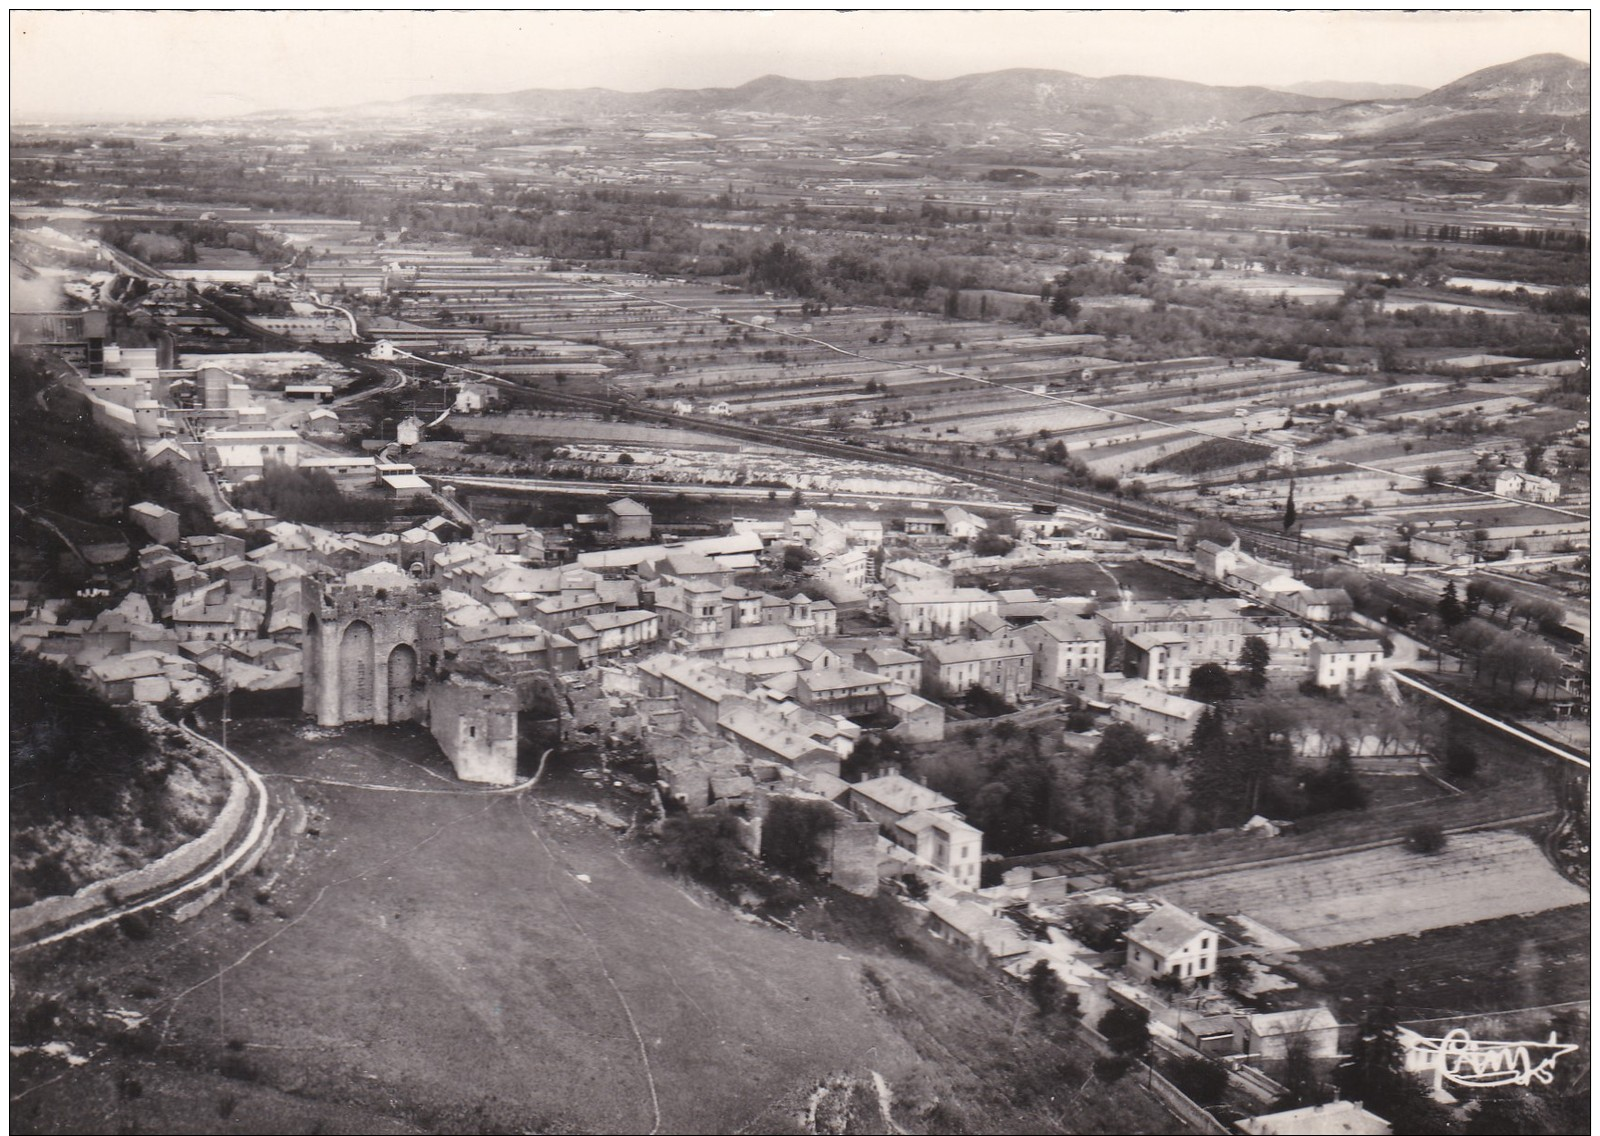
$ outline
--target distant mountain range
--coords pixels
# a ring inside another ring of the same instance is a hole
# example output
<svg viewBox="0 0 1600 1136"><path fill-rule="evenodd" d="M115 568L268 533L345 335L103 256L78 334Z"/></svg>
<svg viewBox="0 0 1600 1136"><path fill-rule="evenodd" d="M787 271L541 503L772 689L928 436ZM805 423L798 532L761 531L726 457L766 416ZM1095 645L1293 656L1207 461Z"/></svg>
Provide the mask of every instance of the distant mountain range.
<svg viewBox="0 0 1600 1136"><path fill-rule="evenodd" d="M598 88L420 96L399 102L316 112L315 117L466 116L580 124L630 117L758 115L791 116L854 123L875 121L910 126L956 125L1053 131L1104 140L1130 140L1231 129L1325 135L1385 135L1449 130L1452 123L1470 119L1474 137L1491 128L1517 129L1511 123L1588 115L1589 66L1562 55L1544 54L1481 70L1433 90L1390 84L1315 82L1285 92L1257 86L1232 87L1140 76L1093 78L1054 70L1014 69L933 81L895 75L813 81L767 75L737 87L623 92Z"/></svg>
<svg viewBox="0 0 1600 1136"><path fill-rule="evenodd" d="M403 104L421 110L451 109L548 120L590 120L630 115L746 113L860 120L877 118L908 125L951 123L1040 128L1092 135L1142 136L1177 129L1229 124L1274 111L1309 112L1338 106L1339 100L1275 91L1261 87L1221 87L1169 79L1129 76L1095 79L1056 70L1016 69L931 81L898 75L815 81L766 76L737 87L627 93L595 88L580 90L528 90L504 94L467 94L417 97Z"/></svg>
<svg viewBox="0 0 1600 1136"><path fill-rule="evenodd" d="M1252 119L1248 125L1259 130L1380 137L1437 135L1454 131L1476 135L1526 135L1544 129L1565 130L1583 120L1575 133L1586 136L1590 99L1590 66L1560 54L1548 53L1479 70L1453 82L1408 100L1381 99L1349 103L1332 109L1274 114Z"/></svg>

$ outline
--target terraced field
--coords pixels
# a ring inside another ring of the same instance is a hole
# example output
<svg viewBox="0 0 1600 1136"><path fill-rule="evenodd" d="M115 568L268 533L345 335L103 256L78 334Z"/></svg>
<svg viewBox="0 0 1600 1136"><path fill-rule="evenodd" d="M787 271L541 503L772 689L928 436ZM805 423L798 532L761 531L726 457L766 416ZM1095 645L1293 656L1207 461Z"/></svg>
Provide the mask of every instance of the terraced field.
<svg viewBox="0 0 1600 1136"><path fill-rule="evenodd" d="M1187 909L1210 913L1245 914L1309 948L1325 948L1459 924L1587 904L1589 893L1560 876L1531 839L1515 832L1489 831L1452 835L1442 853L1421 856L1397 845L1303 862L1244 869L1157 888L1157 893Z"/></svg>

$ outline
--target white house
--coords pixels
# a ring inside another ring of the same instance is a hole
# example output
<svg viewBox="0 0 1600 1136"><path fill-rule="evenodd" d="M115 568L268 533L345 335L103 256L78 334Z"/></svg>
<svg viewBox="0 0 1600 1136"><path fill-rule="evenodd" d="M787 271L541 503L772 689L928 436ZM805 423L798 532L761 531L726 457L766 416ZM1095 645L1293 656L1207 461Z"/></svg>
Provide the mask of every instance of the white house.
<svg viewBox="0 0 1600 1136"><path fill-rule="evenodd" d="M1187 689L1193 664L1190 641L1181 635L1166 632L1141 632L1128 637L1125 645L1126 665L1128 672L1167 692Z"/></svg>
<svg viewBox="0 0 1600 1136"><path fill-rule="evenodd" d="M1495 494L1507 496L1538 503L1556 503L1560 496L1560 485L1551 479L1517 470L1507 470L1498 474L1495 480Z"/></svg>
<svg viewBox="0 0 1600 1136"><path fill-rule="evenodd" d="M1141 679L1125 679L1117 685L1106 683L1105 696L1111 702L1113 718L1130 724L1148 736L1158 737L1172 745L1181 746L1192 737L1196 722L1207 706L1203 703L1165 692Z"/></svg>
<svg viewBox="0 0 1600 1136"><path fill-rule="evenodd" d="M1206 980L1216 969L1219 935L1215 928L1180 908L1169 904L1159 908L1126 932L1128 970L1138 976L1151 979L1169 974L1186 981Z"/></svg>
<svg viewBox="0 0 1600 1136"><path fill-rule="evenodd" d="M1308 654L1314 680L1318 686L1332 688L1351 686L1364 681L1374 666L1378 665L1384 656L1381 644L1373 640L1361 640L1341 642L1329 640L1316 640L1311 644Z"/></svg>
<svg viewBox="0 0 1600 1136"><path fill-rule="evenodd" d="M988 521L959 506L951 506L942 510L947 534L954 539L971 539L988 529Z"/></svg>
<svg viewBox="0 0 1600 1136"><path fill-rule="evenodd" d="M896 844L913 853L919 862L945 875L963 890L974 890L979 886L982 857L982 832L963 819L949 798L896 773L851 784L847 801L851 810L861 817L878 823L882 832Z"/></svg>

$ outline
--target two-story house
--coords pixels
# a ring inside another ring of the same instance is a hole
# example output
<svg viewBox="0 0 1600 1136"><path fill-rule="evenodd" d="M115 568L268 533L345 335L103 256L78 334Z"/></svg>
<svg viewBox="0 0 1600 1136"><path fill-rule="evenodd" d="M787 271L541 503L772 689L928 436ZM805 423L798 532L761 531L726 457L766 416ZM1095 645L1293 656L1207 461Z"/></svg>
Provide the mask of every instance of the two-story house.
<svg viewBox="0 0 1600 1136"><path fill-rule="evenodd" d="M846 717L855 717L882 712L886 709L891 680L884 676L848 667L840 667L800 671L794 675L794 696L797 701L811 709Z"/></svg>
<svg viewBox="0 0 1600 1136"><path fill-rule="evenodd" d="M887 839L911 852L920 863L938 872L962 889L975 890L980 884L982 853L982 832L966 822L949 798L896 773L851 784L845 803L857 815L877 823Z"/></svg>
<svg viewBox="0 0 1600 1136"><path fill-rule="evenodd" d="M1130 636L1126 641L1124 655L1124 673L1132 677L1140 678L1165 691L1186 690L1192 666L1189 641L1182 635L1172 633L1144 632Z"/></svg>
<svg viewBox="0 0 1600 1136"><path fill-rule="evenodd" d="M1209 986L1209 976L1215 972L1220 934L1207 923L1178 907L1169 904L1162 906L1125 932L1127 947L1127 969L1137 976L1152 979L1169 975L1185 981L1197 981Z"/></svg>
<svg viewBox="0 0 1600 1136"><path fill-rule="evenodd" d="M855 657L856 665L862 670L883 675L900 684L908 691L915 692L921 690L923 662L920 657L900 649L891 647L876 647L858 651Z"/></svg>
<svg viewBox="0 0 1600 1136"><path fill-rule="evenodd" d="M1375 640L1358 640L1341 642L1330 640L1316 640L1311 644L1308 655L1314 681L1318 686L1326 688L1343 688L1362 683L1374 667L1380 664L1384 656L1382 645Z"/></svg>

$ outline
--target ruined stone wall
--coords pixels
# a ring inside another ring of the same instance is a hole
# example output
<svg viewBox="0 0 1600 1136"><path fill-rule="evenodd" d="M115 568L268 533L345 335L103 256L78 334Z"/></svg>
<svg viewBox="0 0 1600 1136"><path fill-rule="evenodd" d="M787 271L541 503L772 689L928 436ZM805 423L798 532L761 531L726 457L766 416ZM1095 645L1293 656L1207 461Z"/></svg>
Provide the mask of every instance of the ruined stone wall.
<svg viewBox="0 0 1600 1136"><path fill-rule="evenodd" d="M516 691L504 687L454 678L430 685L426 699L431 733L451 762L457 776L460 780L509 786L517 781L518 735L518 711Z"/></svg>
<svg viewBox="0 0 1600 1136"><path fill-rule="evenodd" d="M833 804L835 827L819 839L820 867L829 876L831 884L855 895L870 897L878 892L878 827L874 822L860 820L841 806ZM741 842L750 855L760 856L762 828L775 793L761 787L750 799L748 830L742 834Z"/></svg>
<svg viewBox="0 0 1600 1136"><path fill-rule="evenodd" d="M831 833L827 853L827 865L832 883L843 890L859 896L874 896L878 890L878 826L871 822L858 820L843 809L839 809L838 823Z"/></svg>

